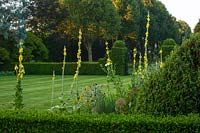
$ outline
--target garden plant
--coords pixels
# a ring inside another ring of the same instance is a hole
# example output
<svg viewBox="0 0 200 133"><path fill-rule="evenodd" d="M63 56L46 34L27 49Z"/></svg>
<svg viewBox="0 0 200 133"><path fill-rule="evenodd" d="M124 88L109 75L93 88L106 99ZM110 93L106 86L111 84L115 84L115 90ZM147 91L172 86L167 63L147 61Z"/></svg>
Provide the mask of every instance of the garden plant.
<svg viewBox="0 0 200 133"><path fill-rule="evenodd" d="M86 1L76 0L19 0L11 2L2 0L0 10L0 44L0 86L0 132L200 132L200 33L198 33L199 22L193 34L186 23L182 21L177 21L172 17L168 13L160 1L154 0L140 0L127 1L115 0L90 0ZM51 6L47 5L51 2ZM16 86L12 85L16 82Z"/></svg>

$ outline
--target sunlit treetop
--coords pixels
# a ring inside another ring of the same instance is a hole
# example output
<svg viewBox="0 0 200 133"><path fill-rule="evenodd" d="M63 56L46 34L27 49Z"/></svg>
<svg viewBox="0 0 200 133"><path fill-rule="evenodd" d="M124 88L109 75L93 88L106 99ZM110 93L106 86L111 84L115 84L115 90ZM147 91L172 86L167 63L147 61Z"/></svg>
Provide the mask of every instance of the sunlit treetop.
<svg viewBox="0 0 200 133"><path fill-rule="evenodd" d="M144 7L145 6L149 6L151 4L151 0L143 0Z"/></svg>

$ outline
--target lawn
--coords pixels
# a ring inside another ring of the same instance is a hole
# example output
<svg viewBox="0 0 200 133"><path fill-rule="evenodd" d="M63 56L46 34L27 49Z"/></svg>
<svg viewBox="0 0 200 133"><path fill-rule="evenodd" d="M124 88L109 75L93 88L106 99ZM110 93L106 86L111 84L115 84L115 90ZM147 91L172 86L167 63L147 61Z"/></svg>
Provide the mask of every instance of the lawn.
<svg viewBox="0 0 200 133"><path fill-rule="evenodd" d="M48 109L51 107L51 103L52 79L51 81L52 77L51 75L25 75L23 81L22 80L23 93L25 108L26 109ZM16 77L14 76L0 76L0 108L12 108L12 104L14 99L16 81ZM80 75L79 78L78 82L79 84L79 88L96 83L99 85L102 85L106 83L106 76L104 75L99 76L95 75L86 75ZM58 98L60 95L62 86L61 75L57 75L55 79L54 96L54 100L53 104L55 105L60 103L59 102ZM68 94L68 90L70 89L71 84L73 80L73 76L71 75L66 75L64 81L64 91L66 95ZM124 86L127 88L131 81L130 76L122 76L120 77L122 81Z"/></svg>

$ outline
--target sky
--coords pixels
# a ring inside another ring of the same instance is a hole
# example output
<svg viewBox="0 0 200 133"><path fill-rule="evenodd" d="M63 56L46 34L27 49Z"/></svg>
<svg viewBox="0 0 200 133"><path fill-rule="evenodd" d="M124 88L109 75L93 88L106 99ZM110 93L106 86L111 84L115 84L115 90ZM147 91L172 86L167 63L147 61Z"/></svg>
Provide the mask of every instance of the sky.
<svg viewBox="0 0 200 133"><path fill-rule="evenodd" d="M177 18L177 20L184 20L191 28L192 30L192 32L195 26L198 22L200 18L200 0L158 0L161 1L163 3L171 15Z"/></svg>

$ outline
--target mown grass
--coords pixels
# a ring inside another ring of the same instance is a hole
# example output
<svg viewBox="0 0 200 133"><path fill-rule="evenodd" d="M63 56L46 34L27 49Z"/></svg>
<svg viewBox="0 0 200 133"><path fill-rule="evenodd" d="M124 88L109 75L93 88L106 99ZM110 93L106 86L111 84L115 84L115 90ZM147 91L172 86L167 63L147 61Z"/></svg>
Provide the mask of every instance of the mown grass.
<svg viewBox="0 0 200 133"><path fill-rule="evenodd" d="M49 109L51 106L52 86L52 76L50 75L25 75L22 83L24 102L24 108L29 109ZM0 76L0 108L5 108L5 109L9 108L13 108L12 104L13 104L16 82L16 77L14 76ZM84 75L80 75L79 78L78 82L79 88L80 89L86 86L93 84L103 85L106 84L106 76L104 75L99 76L95 75L86 76ZM54 100L53 105L59 104L59 100L58 97L60 97L61 91L62 86L61 75L57 75L55 79L54 96ZM69 96L68 90L69 92L71 84L73 81L73 76L71 75L66 75L64 81L64 92L66 96ZM120 76L121 79L125 88L128 88L129 85L131 80L129 76Z"/></svg>

